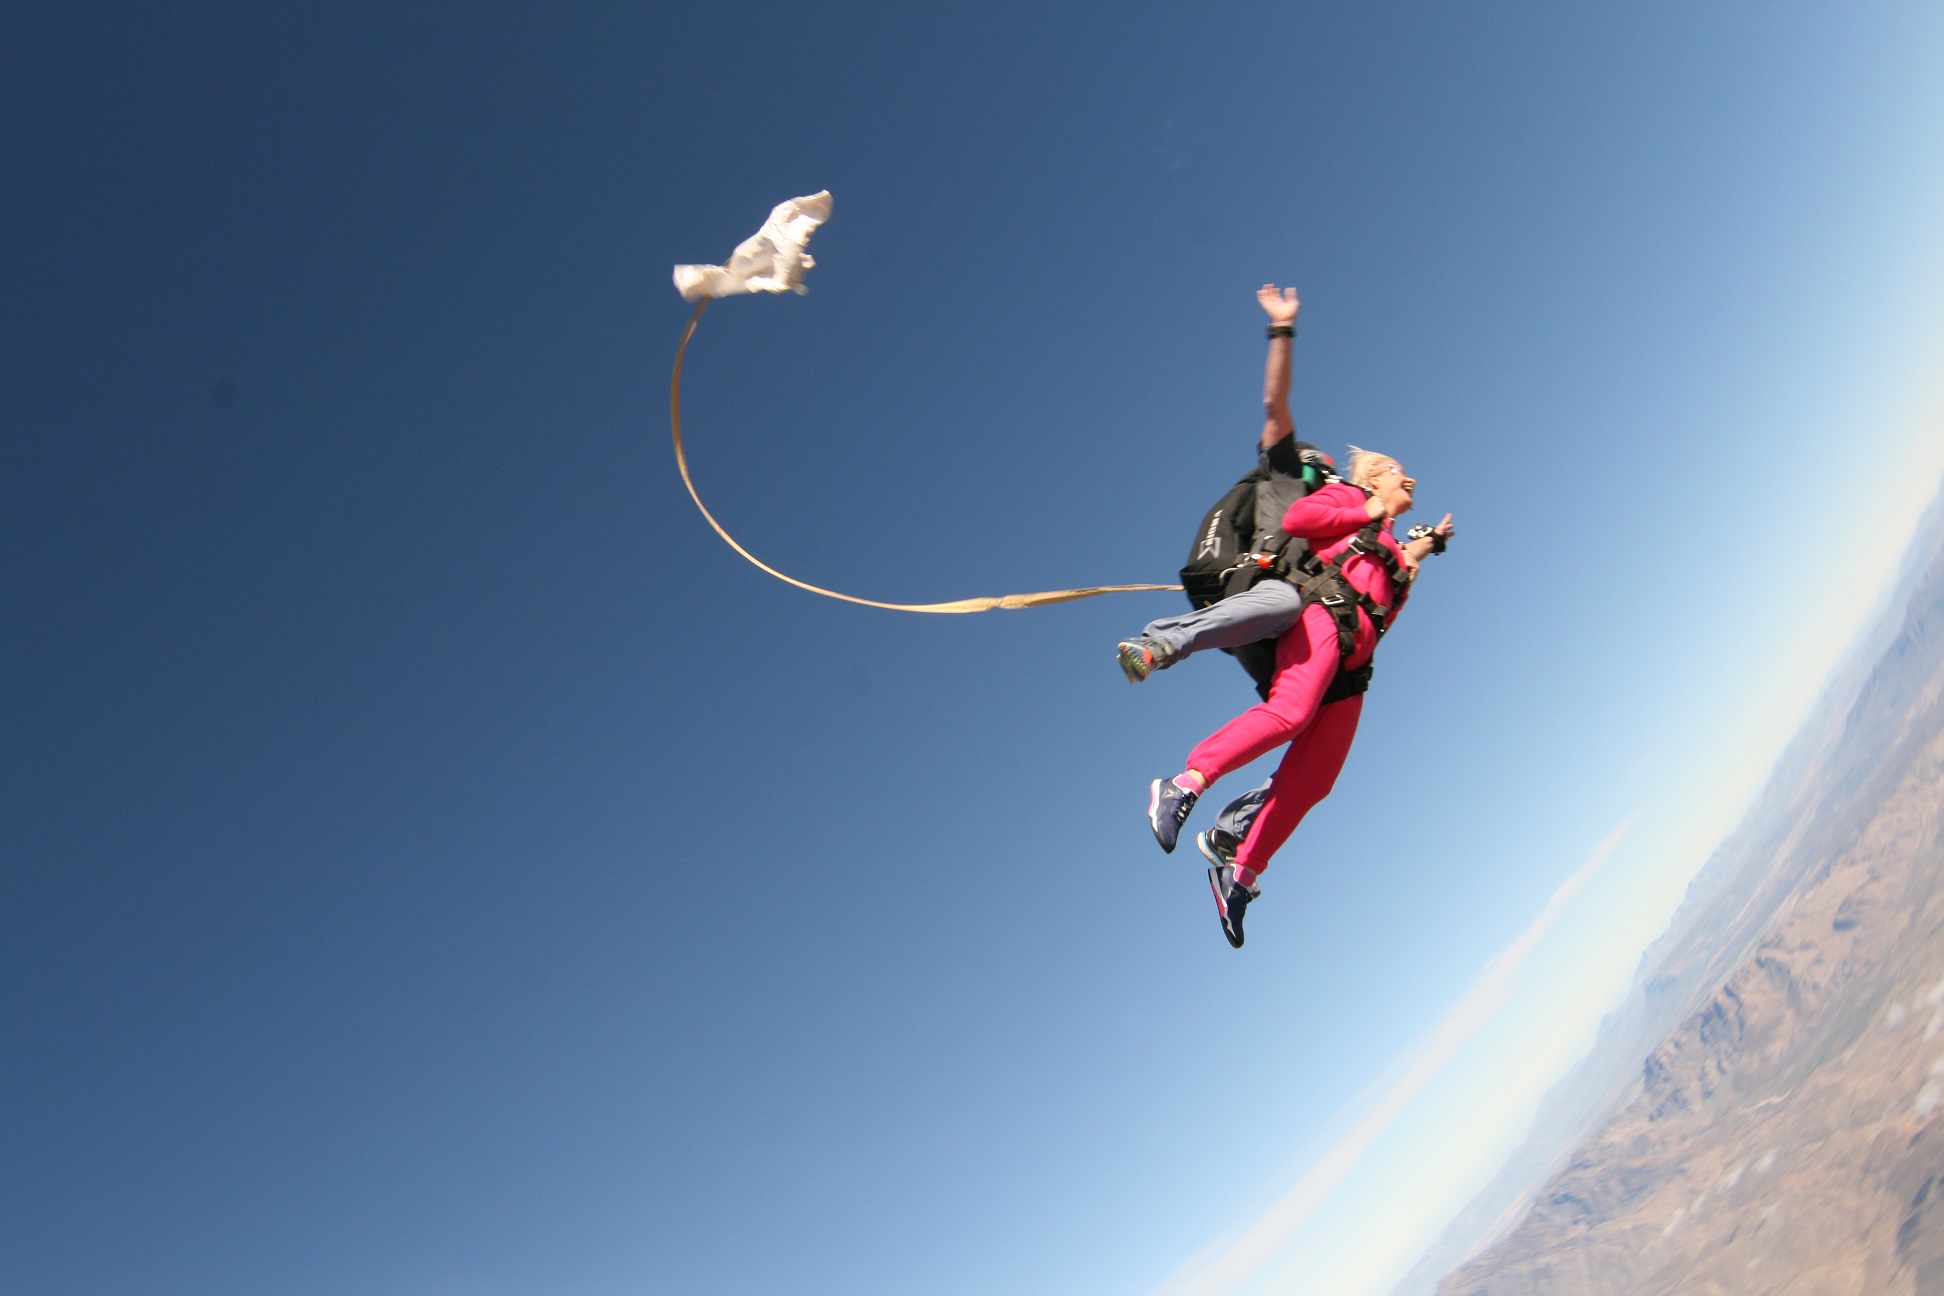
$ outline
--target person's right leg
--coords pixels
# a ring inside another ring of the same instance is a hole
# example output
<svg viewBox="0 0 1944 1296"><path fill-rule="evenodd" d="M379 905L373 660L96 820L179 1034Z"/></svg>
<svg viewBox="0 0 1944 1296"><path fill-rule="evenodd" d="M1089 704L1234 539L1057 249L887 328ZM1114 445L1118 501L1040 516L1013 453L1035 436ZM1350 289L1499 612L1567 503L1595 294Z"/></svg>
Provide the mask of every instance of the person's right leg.
<svg viewBox="0 0 1944 1296"><path fill-rule="evenodd" d="M1301 594L1288 582L1274 578L1261 580L1252 588L1190 613L1151 621L1136 640L1123 641L1120 653L1124 670L1136 683L1154 669L1164 669L1190 655L1208 649L1234 648L1283 636L1303 609ZM1148 661L1139 660L1143 650L1148 654Z"/></svg>
<svg viewBox="0 0 1944 1296"><path fill-rule="evenodd" d="M1269 794L1240 848L1225 862L1203 846L1213 865L1207 872L1224 935L1232 947L1241 948L1244 942L1243 917L1251 902L1261 896L1257 878L1277 849L1286 841L1308 810L1329 794L1346 758L1360 718L1362 695L1323 706L1311 725L1292 742L1270 785Z"/></svg>
<svg viewBox="0 0 1944 1296"><path fill-rule="evenodd" d="M1292 743L1270 784L1270 791L1234 859L1239 882L1250 886L1310 810L1330 793L1343 767L1358 728L1363 698L1358 695L1324 706L1310 727Z"/></svg>

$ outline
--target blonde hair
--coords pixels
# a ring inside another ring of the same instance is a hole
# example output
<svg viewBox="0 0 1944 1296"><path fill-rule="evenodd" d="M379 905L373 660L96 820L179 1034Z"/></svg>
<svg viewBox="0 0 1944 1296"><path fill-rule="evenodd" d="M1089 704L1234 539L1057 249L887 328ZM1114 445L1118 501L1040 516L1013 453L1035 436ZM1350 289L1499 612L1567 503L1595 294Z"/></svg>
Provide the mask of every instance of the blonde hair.
<svg viewBox="0 0 1944 1296"><path fill-rule="evenodd" d="M1350 445L1349 481L1356 486L1368 486L1382 471L1386 465L1398 463L1392 456Z"/></svg>

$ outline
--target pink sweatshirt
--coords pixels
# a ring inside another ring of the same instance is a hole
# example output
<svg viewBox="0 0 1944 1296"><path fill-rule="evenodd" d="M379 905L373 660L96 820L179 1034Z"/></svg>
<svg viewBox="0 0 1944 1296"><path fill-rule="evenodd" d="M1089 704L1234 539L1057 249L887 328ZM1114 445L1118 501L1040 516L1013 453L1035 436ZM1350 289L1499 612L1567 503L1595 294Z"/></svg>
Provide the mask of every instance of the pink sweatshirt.
<svg viewBox="0 0 1944 1296"><path fill-rule="evenodd" d="M1366 510L1366 494L1359 488L1344 482L1326 486L1292 504L1284 517L1281 529L1293 536L1307 540L1317 558L1327 563L1343 551L1355 534L1372 521ZM1391 610L1393 618L1408 596L1409 586L1397 590L1383 564L1368 555L1354 554L1342 567L1346 579L1355 588ZM1404 564L1404 552L1394 537L1391 518L1382 521L1381 540Z"/></svg>

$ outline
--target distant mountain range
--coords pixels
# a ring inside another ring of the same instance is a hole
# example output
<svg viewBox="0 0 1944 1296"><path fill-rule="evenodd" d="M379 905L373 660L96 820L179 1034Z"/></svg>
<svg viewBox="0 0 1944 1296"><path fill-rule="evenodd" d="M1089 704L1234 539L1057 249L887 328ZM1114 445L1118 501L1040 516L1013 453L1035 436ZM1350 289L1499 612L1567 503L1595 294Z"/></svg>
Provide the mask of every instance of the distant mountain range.
<svg viewBox="0 0 1944 1296"><path fill-rule="evenodd" d="M1944 1127L1930 1124L1944 1109L1944 626L1944 499L1929 510L1880 621L1857 647L1779 762L1758 802L1695 878L1668 931L1645 953L1630 998L1605 1020L1592 1052L1548 1095L1525 1142L1394 1291L1400 1296L1516 1296L1682 1292L1849 1296L1879 1292L1944 1293Z"/></svg>

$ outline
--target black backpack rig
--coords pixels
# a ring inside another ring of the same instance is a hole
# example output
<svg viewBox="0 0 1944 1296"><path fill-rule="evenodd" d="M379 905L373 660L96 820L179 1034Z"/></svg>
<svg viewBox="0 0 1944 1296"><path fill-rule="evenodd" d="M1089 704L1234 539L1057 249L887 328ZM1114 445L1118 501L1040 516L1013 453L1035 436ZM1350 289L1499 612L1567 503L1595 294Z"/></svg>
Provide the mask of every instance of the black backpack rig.
<svg viewBox="0 0 1944 1296"><path fill-rule="evenodd" d="M1205 515L1179 578L1191 604L1197 610L1248 589L1263 579L1284 579L1298 586L1307 602L1324 604L1337 622L1340 651L1346 661L1353 650L1359 608L1369 615L1380 636L1387 627L1388 610L1354 589L1341 577L1341 562L1357 552L1379 558L1399 585L1408 578L1379 538L1380 521L1361 530L1341 556L1325 566L1310 553L1308 542L1284 533L1280 524L1290 505L1323 486L1343 481L1320 448L1291 436L1262 451L1258 466L1236 483ZM1276 642L1271 639L1227 650L1251 676L1259 695L1266 701L1275 672ZM1371 674L1370 664L1353 671L1340 669L1324 700L1337 701L1366 691Z"/></svg>

